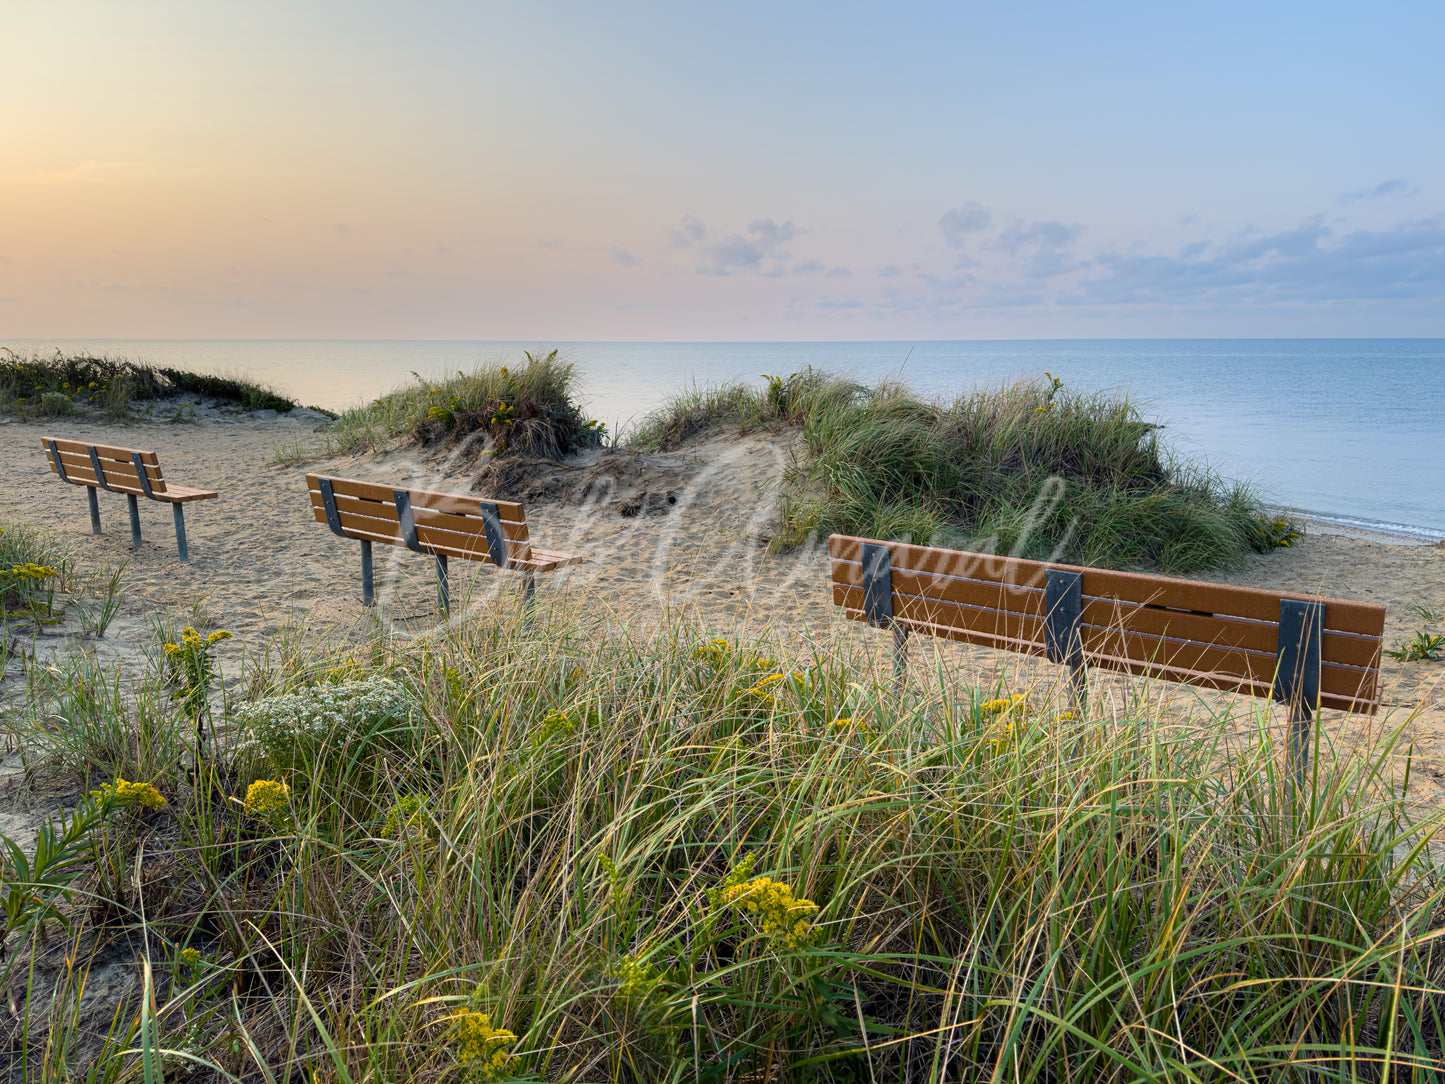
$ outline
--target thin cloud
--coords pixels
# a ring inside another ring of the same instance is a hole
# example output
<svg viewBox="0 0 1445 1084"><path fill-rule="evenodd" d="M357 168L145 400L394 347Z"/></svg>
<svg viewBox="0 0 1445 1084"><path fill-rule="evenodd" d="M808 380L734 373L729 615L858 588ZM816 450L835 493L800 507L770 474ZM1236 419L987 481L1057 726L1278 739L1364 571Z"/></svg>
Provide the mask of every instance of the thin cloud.
<svg viewBox="0 0 1445 1084"><path fill-rule="evenodd" d="M1078 289L1058 299L1062 304L1223 303L1260 305L1281 302L1395 299L1435 299L1445 297L1445 214L1402 223L1384 230L1359 230L1337 236L1315 215L1292 229L1250 236L1220 247L1208 256L1177 257L1107 253L1095 257L1092 264L1105 273L1081 283Z"/></svg>
<svg viewBox="0 0 1445 1084"><path fill-rule="evenodd" d="M688 215L683 220L681 229L670 230L676 247L697 247L700 259L695 269L698 274L725 276L736 274L761 274L774 277L787 273L780 263L764 271L763 260L785 261L791 258L791 252L784 246L805 232L789 221L779 223L770 218L755 220L747 225L745 234L731 234L715 242L708 241L710 235L702 222Z"/></svg>
<svg viewBox="0 0 1445 1084"><path fill-rule="evenodd" d="M976 202L968 202L944 212L937 224L947 245L956 248L961 248L965 245L968 235L988 229L992 221L992 215L984 206Z"/></svg>
<svg viewBox="0 0 1445 1084"><path fill-rule="evenodd" d="M613 246L610 253L612 261L620 266L627 267L636 267L642 264L643 260L630 252L618 246Z"/></svg>
<svg viewBox="0 0 1445 1084"><path fill-rule="evenodd" d="M1403 178L1391 178L1374 186L1341 194L1336 197L1336 203L1346 205L1361 201L1396 196L1410 196L1418 193L1418 189L1410 187Z"/></svg>

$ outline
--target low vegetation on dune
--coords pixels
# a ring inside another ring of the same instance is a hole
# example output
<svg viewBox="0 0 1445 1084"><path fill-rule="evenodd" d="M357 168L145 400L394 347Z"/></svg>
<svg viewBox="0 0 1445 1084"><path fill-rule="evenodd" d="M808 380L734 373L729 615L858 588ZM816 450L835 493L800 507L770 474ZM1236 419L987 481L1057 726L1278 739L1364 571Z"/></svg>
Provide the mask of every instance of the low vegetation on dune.
<svg viewBox="0 0 1445 1084"><path fill-rule="evenodd" d="M1244 749L1227 743L1236 720L1202 718L1186 733L1123 707L1106 720L1059 715L1046 692L916 681L896 696L862 657L783 656L776 647L719 638L673 621L646 638L608 632L571 608L540 614L541 636L490 603L486 619L470 616L419 640L360 642L347 651L294 638L257 650L222 699L215 657L231 648L222 629L163 628L146 677L131 686L87 656L30 676L25 706L9 718L34 780L61 769L84 774L85 799L46 828L41 848L6 847L3 885L10 1080L446 1081L1210 1081L1427 1080L1442 1058L1441 880L1426 844L1439 824L1412 825L1390 769L1392 742L1338 760L1321 748L1302 794L1288 786L1262 718Z"/></svg>
<svg viewBox="0 0 1445 1084"><path fill-rule="evenodd" d="M577 400L575 367L552 351L546 355L526 353L522 365L486 365L436 382L413 373L416 382L342 414L326 437L328 451L335 454L382 450L397 440L414 442L433 454L445 454L486 469L486 460L514 459L555 460L579 449L600 445L607 434L603 423L587 419Z"/></svg>
<svg viewBox="0 0 1445 1084"><path fill-rule="evenodd" d="M953 546L981 546L1026 557L1105 567L1155 566L1168 573L1232 565L1249 552L1266 552L1298 536L1296 525L1270 512L1248 485L1221 479L1206 467L1173 456L1160 440L1159 426L1145 419L1128 398L1078 393L1053 376L967 392L950 402L924 400L897 382L871 387L812 369L769 380L762 390L738 384L692 390L676 397L642 423L632 437L637 445L660 449L675 447L716 426L797 426L803 446L783 488L780 545L796 544L812 533L838 532Z"/></svg>
<svg viewBox="0 0 1445 1084"><path fill-rule="evenodd" d="M112 421L131 418L134 404L186 396L203 397L236 405L246 410L272 409L283 412L295 409L299 404L264 385L245 379L198 373L118 358L83 355L23 355L0 347L0 409L28 419L65 416L80 413L99 413Z"/></svg>

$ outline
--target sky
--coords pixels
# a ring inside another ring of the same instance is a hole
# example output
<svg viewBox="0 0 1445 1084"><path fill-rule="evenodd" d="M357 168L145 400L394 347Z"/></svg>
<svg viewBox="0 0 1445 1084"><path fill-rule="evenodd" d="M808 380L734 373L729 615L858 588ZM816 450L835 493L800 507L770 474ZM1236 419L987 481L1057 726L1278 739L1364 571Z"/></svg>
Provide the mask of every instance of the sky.
<svg viewBox="0 0 1445 1084"><path fill-rule="evenodd" d="M1445 336L1445 3L872 3L491 3L227 0L4 0L0 27L0 338L291 338L585 340L840 340L1007 338Z"/></svg>

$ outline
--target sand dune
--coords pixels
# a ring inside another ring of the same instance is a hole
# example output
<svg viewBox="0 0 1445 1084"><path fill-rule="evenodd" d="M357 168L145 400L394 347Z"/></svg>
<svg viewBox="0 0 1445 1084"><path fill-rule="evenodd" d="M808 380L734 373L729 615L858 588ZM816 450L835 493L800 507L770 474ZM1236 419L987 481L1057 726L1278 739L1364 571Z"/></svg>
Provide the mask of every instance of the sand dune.
<svg viewBox="0 0 1445 1084"><path fill-rule="evenodd" d="M246 649L259 650L285 626L306 623L317 634L343 636L374 618L360 603L359 546L338 539L312 518L303 475L309 471L464 493L467 481L445 463L425 463L407 452L313 460L293 466L267 467L279 445L315 439L309 422L241 416L192 424L141 423L123 426L65 419L47 423L0 425L0 513L55 530L74 548L83 575L126 562L127 605L103 641L82 644L58 635L41 650L92 649L100 658L125 658L155 640L144 611L167 608L188 621L192 614L235 633L224 662L233 671ZM539 598L557 604L586 607L643 627L665 612L684 612L712 630L827 642L839 637L882 653L887 637L836 616L828 594L826 547L807 547L775 557L764 552L773 524L773 487L792 450L787 435L719 436L678 453L650 456L600 451L565 467L578 474L569 499L528 501L533 541L546 548L584 554L587 563L540 579ZM1445 547L1356 538L1314 528L1292 548L1253 558L1239 571L1202 575L1200 579L1382 602L1388 607L1387 641L1407 639L1422 624L1408 603L1445 610ZM52 475L41 448L41 434L156 450L169 480L220 491L220 499L188 507L191 562L179 563L168 507L141 500L144 544L132 552L123 499L100 494L104 535L91 535L84 492ZM1350 722L1353 735L1406 721L1420 759L1418 801L1445 801L1445 664L1385 660L1385 711L1373 723ZM438 622L430 561L401 548L377 547L378 616L401 630L422 631ZM923 643L912 650L917 666L937 656L964 682L1054 681L1049 664L975 648ZM453 598L469 597L470 611L458 606L453 620L485 620L498 592L515 589L516 576L453 560ZM1182 711L1241 699L1161 684L1151 694ZM1121 704L1129 686L1118 678L1098 681L1100 704ZM1340 713L1325 712L1326 731L1349 742Z"/></svg>

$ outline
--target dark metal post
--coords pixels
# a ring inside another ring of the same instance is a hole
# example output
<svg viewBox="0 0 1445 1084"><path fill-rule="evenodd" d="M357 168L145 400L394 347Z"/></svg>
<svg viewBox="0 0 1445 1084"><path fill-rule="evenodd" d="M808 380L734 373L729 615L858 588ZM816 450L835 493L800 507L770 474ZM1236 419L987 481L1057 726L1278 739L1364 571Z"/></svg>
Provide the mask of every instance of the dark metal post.
<svg viewBox="0 0 1445 1084"><path fill-rule="evenodd" d="M524 635L530 636L533 629L535 610L535 572L527 568L523 573L523 578L521 592L523 611L523 627Z"/></svg>
<svg viewBox="0 0 1445 1084"><path fill-rule="evenodd" d="M374 590L372 552L372 542L368 539L360 539L363 597L363 605L368 607L374 605Z"/></svg>
<svg viewBox="0 0 1445 1084"><path fill-rule="evenodd" d="M1087 677L1085 672L1081 636L1082 578L1080 573L1047 568L1045 575L1045 645L1047 658L1052 662L1069 666L1072 697L1075 709L1082 717L1087 701Z"/></svg>
<svg viewBox="0 0 1445 1084"><path fill-rule="evenodd" d="M861 566L864 597L864 613L867 624L875 628L890 628L893 633L893 654L895 681L895 690L901 690L906 674L906 654L908 630L894 622L891 574L891 552L888 545L864 542L862 546Z"/></svg>
<svg viewBox="0 0 1445 1084"><path fill-rule="evenodd" d="M1280 604L1277 665L1272 691L1273 700L1287 705L1290 730L1289 763L1296 786L1303 788L1309 760L1311 720L1319 705L1324 603L1282 598Z"/></svg>
<svg viewBox="0 0 1445 1084"><path fill-rule="evenodd" d="M96 487L86 487L92 529L92 533L98 535L102 533L97 492Z"/></svg>
<svg viewBox="0 0 1445 1084"><path fill-rule="evenodd" d="M439 610L444 617L449 616L449 593L448 570L448 559L445 554L437 553L435 559Z"/></svg>
<svg viewBox="0 0 1445 1084"><path fill-rule="evenodd" d="M180 561L188 562L188 553L183 514L183 504L179 502L173 502L172 504L179 556Z"/></svg>
<svg viewBox="0 0 1445 1084"><path fill-rule="evenodd" d="M138 500L136 494L127 494L133 549L139 549L141 544L141 532L138 511Z"/></svg>

